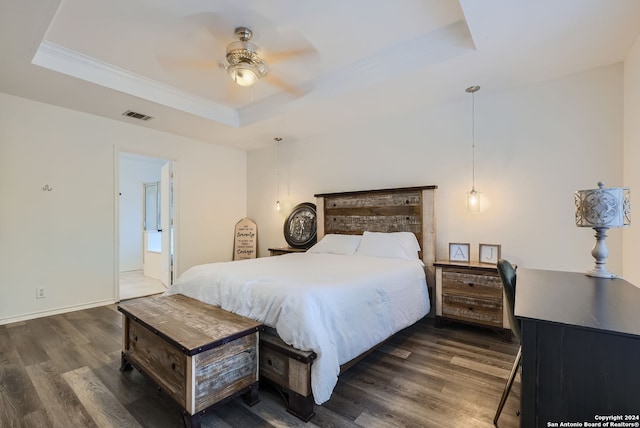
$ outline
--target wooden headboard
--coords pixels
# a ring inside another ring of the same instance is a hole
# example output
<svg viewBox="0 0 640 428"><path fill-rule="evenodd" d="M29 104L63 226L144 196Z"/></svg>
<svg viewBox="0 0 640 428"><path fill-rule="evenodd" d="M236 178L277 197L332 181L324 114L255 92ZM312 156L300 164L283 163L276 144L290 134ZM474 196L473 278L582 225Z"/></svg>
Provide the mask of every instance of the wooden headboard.
<svg viewBox="0 0 640 428"><path fill-rule="evenodd" d="M365 231L380 232L387 232L406 231L415 233L422 250L420 255L426 267L428 286L435 287L435 271L433 265L435 261L436 247L435 197L437 186L414 187L319 194L314 195L316 199L317 213L317 236L319 241L325 234L333 233L348 234L361 234Z"/></svg>

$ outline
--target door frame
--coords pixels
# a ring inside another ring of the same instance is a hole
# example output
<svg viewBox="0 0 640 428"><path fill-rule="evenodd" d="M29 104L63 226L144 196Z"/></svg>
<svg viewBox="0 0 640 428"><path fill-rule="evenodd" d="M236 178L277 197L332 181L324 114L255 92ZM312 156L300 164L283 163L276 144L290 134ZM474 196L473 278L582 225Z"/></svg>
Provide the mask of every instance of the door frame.
<svg viewBox="0 0 640 428"><path fill-rule="evenodd" d="M119 282L120 270L120 154L129 154L146 158L161 159L172 163L173 187L172 185L173 199L173 242L172 279L175 279L175 274L178 270L178 264L179 260L178 253L179 219L178 209L179 193L179 162L174 158L160 155L156 153L151 153L128 149L114 145L114 233L113 231L114 239L114 283L113 287L114 293L114 302L120 302L120 286Z"/></svg>

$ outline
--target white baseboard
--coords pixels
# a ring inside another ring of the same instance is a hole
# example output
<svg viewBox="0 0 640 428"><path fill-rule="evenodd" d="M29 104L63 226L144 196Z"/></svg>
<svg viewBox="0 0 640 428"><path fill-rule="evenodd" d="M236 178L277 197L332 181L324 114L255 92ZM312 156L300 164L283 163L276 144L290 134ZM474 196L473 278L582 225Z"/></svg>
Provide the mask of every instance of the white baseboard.
<svg viewBox="0 0 640 428"><path fill-rule="evenodd" d="M117 303L112 299L104 300L88 303L43 311L29 313L10 317L0 318L0 325L3 325L43 317L92 308Z"/></svg>

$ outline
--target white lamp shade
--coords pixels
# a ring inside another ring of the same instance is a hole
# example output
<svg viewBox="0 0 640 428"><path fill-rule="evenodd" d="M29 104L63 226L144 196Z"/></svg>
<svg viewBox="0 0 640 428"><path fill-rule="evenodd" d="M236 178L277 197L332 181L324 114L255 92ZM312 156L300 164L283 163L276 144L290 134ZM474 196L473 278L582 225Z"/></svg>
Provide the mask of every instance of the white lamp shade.
<svg viewBox="0 0 640 428"><path fill-rule="evenodd" d="M576 212L575 216L576 226L581 227L601 227L614 228L626 226L630 224L630 192L629 188L605 188L604 183L598 182L599 189L579 190L575 192L575 198Z"/></svg>

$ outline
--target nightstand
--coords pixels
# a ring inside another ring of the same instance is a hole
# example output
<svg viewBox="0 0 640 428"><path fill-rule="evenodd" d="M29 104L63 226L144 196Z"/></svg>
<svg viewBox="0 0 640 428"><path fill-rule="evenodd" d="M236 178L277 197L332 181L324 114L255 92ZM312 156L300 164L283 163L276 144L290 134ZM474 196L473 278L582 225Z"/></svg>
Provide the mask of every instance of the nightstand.
<svg viewBox="0 0 640 428"><path fill-rule="evenodd" d="M270 256L277 256L292 253L306 252L307 250L303 248L282 247L280 248L268 248L269 252L270 252Z"/></svg>
<svg viewBox="0 0 640 428"><path fill-rule="evenodd" d="M511 332L502 283L498 273L496 265L476 262L458 262L440 261L434 263L436 274L436 326L440 327L447 321L454 321L491 328L503 335L505 341L511 342Z"/></svg>

